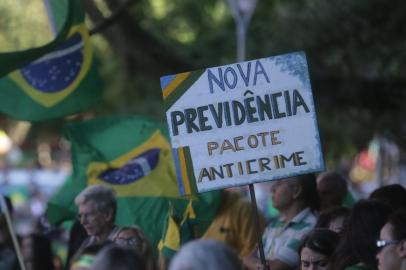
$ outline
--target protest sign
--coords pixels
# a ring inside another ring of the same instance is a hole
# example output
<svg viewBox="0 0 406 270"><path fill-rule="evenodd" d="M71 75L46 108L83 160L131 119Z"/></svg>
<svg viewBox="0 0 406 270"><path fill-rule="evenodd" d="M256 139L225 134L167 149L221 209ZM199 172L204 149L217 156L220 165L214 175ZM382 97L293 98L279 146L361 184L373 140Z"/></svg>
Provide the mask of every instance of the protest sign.
<svg viewBox="0 0 406 270"><path fill-rule="evenodd" d="M161 77L161 86L174 156L179 189L182 194L190 194L271 180L324 170L324 164L306 58L302 51L288 54L254 60L196 71Z"/></svg>

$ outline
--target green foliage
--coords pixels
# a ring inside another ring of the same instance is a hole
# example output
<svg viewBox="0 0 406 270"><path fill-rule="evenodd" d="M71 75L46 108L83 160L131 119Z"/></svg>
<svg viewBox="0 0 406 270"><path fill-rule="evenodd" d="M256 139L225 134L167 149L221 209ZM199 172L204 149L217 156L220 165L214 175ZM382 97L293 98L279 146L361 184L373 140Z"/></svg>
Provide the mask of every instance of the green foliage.
<svg viewBox="0 0 406 270"><path fill-rule="evenodd" d="M42 0L2 0L0 3L0 52L21 50L40 46L48 42L52 39L53 35L49 26L45 8Z"/></svg>
<svg viewBox="0 0 406 270"><path fill-rule="evenodd" d="M317 108L322 142L328 162L332 164L344 156L352 155L367 144L375 132L387 132L393 135L397 142L406 147L406 127L404 123L406 93L405 89L406 53L404 46L406 3L400 0L388 2L383 0L333 0L329 1L317 0L304 1L300 0L260 0L251 21L247 37L247 59L254 59L303 49L307 54L313 90ZM150 115L164 119L159 78L164 75L235 62L236 48L235 25L226 1L212 0L199 1L181 0L134 0L132 5L123 12L110 27L92 37L100 63L100 69L107 85L104 100L94 111L98 114L122 113ZM86 8L93 26L100 22L101 18L94 15L94 10L103 15L114 14L123 1L97 0L95 6ZM9 11L0 5L0 26L11 25ZM13 40L1 31L0 43L3 50L3 40Z"/></svg>
<svg viewBox="0 0 406 270"><path fill-rule="evenodd" d="M331 165L345 156L351 156L366 145L375 132L388 132L395 136L398 142L405 145L405 127L400 129L406 112L402 104L406 99L403 89L406 85L406 81L402 78L405 71L405 53L402 49L405 17L406 4L398 0L388 5L384 0L359 1L343 0L321 1L323 0L301 1L263 0L258 3L249 28L247 43L247 59L259 58L303 49L307 53L316 104L317 108L322 141L327 163ZM192 63L180 69L174 64L168 73L173 73L235 62L236 41L235 26L226 1L147 0L135 2L131 10L134 21L145 31L156 37L157 41L170 49L165 54L171 53ZM129 110L136 113L154 114L162 117L161 101L159 89L159 77L167 73L162 74L160 63L151 63L148 69L139 68L115 75L121 78L129 76L125 83L115 85L120 89L120 109L125 111L124 104L134 104ZM114 51L114 55L119 56L122 52Z"/></svg>

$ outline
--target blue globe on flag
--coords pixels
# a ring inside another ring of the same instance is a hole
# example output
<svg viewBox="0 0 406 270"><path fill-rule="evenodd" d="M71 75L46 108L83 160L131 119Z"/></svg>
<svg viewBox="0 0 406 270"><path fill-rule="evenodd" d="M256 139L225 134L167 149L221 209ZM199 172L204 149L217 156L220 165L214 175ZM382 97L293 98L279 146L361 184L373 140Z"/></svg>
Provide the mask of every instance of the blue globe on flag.
<svg viewBox="0 0 406 270"><path fill-rule="evenodd" d="M134 182L150 174L153 169L157 166L159 159L160 149L156 148L153 148L135 157L128 162L120 168L114 169L109 169L103 172L98 178L110 184L129 184Z"/></svg>

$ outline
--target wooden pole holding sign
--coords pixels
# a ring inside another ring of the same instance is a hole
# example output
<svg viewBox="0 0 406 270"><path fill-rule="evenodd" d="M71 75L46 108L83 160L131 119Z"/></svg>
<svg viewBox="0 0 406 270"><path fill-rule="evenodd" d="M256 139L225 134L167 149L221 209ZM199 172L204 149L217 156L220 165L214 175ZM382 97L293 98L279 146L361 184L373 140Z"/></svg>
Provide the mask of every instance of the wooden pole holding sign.
<svg viewBox="0 0 406 270"><path fill-rule="evenodd" d="M262 235L259 233L260 231L259 217L258 210L257 206L255 193L254 184L249 184L249 189L250 193L251 201L253 205L254 215L256 230L258 233L257 238L258 236L258 248L261 262L264 268L264 269L268 269L267 266L264 251L262 240Z"/></svg>
<svg viewBox="0 0 406 270"><path fill-rule="evenodd" d="M228 0L231 12L236 24L237 48L237 62L241 62L245 60L246 50L246 36L249 23L254 11L256 6L257 0Z"/></svg>

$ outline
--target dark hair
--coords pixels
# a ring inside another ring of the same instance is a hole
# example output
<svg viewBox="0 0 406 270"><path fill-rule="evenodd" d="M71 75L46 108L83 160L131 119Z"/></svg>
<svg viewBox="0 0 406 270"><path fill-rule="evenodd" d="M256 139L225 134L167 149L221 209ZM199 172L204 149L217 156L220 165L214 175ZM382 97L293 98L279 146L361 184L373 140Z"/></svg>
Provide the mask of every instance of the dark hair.
<svg viewBox="0 0 406 270"><path fill-rule="evenodd" d="M305 236L300 245L298 251L299 249L299 256L302 250L302 249L306 247L312 250L324 255L329 258L334 252L339 239L339 234L330 230L326 229L319 228L311 231Z"/></svg>
<svg viewBox="0 0 406 270"><path fill-rule="evenodd" d="M382 201L389 204L393 209L394 210L396 210L400 208L406 208L406 190L402 185L398 184L391 184L393 185L389 185L378 188L371 193L369 197L371 199Z"/></svg>
<svg viewBox="0 0 406 270"><path fill-rule="evenodd" d="M386 222L392 210L390 206L382 202L374 200L362 200L355 204L348 219L346 234L347 240L350 245L351 252L359 262L366 264L368 266L376 268L376 255L378 250L375 244L376 239L378 239L380 230Z"/></svg>
<svg viewBox="0 0 406 270"><path fill-rule="evenodd" d="M317 180L318 190L321 202L321 208L324 210L336 206L341 206L347 194L347 184L346 180L342 175L337 172L333 171L329 171L319 175Z"/></svg>
<svg viewBox="0 0 406 270"><path fill-rule="evenodd" d="M302 193L301 195L303 199L306 206L310 207L311 210L315 211L319 210L320 206L320 201L319 196L317 190L317 183L316 178L314 174L304 174L306 175L302 175L294 177L295 178L302 189Z"/></svg>
<svg viewBox="0 0 406 270"><path fill-rule="evenodd" d="M388 222L389 223L393 226L392 236L394 240L405 240L406 238L406 209L400 209L395 212L389 217Z"/></svg>
<svg viewBox="0 0 406 270"><path fill-rule="evenodd" d="M329 228L329 223L330 225L331 221L339 217L344 217L345 219L345 223L350 213L350 209L345 207L334 207L327 210L321 212L317 220L316 226L314 227L319 228Z"/></svg>
<svg viewBox="0 0 406 270"><path fill-rule="evenodd" d="M96 256L99 252L100 251L104 248L110 245L113 245L114 243L113 241L107 240L99 244L93 244L83 249L78 256L79 257L83 255L91 255Z"/></svg>
<svg viewBox="0 0 406 270"><path fill-rule="evenodd" d="M69 234L68 248L68 252L65 265L65 269L70 269L70 265L74 256L81 246L83 242L87 237L87 235L86 231L83 226L80 222L79 220L75 220Z"/></svg>
<svg viewBox="0 0 406 270"><path fill-rule="evenodd" d="M32 251L32 255L31 262L34 270L47 269L51 270L54 269L53 260L53 255L50 241L45 235L39 234L34 233L23 237L21 240L26 239L31 239L31 244L30 248Z"/></svg>
<svg viewBox="0 0 406 270"><path fill-rule="evenodd" d="M362 262L368 267L377 268L375 256L376 258L377 250L375 243L376 239L378 239L380 230L386 222L392 211L391 207L387 204L376 200L361 200L355 204L347 220L347 225L343 232L342 236L338 245L335 253L332 258L332 262L329 266L329 270L341 270L352 265Z"/></svg>

